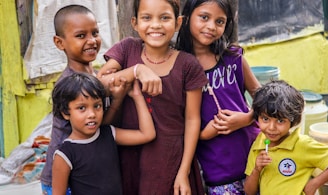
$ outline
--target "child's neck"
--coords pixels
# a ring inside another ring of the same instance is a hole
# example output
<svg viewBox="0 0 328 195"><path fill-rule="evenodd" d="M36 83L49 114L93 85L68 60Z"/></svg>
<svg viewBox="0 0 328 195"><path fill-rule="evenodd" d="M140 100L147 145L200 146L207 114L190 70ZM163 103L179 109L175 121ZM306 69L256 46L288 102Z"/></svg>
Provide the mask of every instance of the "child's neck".
<svg viewBox="0 0 328 195"><path fill-rule="evenodd" d="M87 134L80 133L73 130L72 131L68 138L68 139L75 140L84 140L89 139L96 135L97 134L99 134L99 128L95 133L86 135Z"/></svg>
<svg viewBox="0 0 328 195"><path fill-rule="evenodd" d="M144 47L141 53L141 57L145 65L150 68L153 72L159 76L164 76L168 75L173 67L178 54L178 52L172 48L168 47L158 48L154 48Z"/></svg>
<svg viewBox="0 0 328 195"><path fill-rule="evenodd" d="M218 60L219 60L219 56L218 58L214 53L209 50L209 48L206 48L202 49L194 50L195 55L199 62L202 66L204 70L208 70L212 68L216 65Z"/></svg>
<svg viewBox="0 0 328 195"><path fill-rule="evenodd" d="M213 54L213 52L211 50L209 45L207 46L199 44L194 44L193 49L194 53L196 57L201 56L207 54Z"/></svg>
<svg viewBox="0 0 328 195"><path fill-rule="evenodd" d="M169 46L167 46L159 48L145 47L147 46L143 45L143 49L142 54L144 59L145 58L148 63L153 64L162 64L166 62L170 59L172 55L174 50Z"/></svg>
<svg viewBox="0 0 328 195"><path fill-rule="evenodd" d="M92 63L87 64L73 63L69 63L68 65L70 69L71 69L75 72L82 72L92 74L94 73L94 70L91 64Z"/></svg>

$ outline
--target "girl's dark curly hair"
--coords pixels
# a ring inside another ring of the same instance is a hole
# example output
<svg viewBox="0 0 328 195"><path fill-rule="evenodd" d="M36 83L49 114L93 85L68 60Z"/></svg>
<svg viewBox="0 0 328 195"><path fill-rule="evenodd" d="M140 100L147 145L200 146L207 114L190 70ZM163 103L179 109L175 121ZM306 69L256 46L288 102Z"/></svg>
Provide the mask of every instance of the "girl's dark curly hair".
<svg viewBox="0 0 328 195"><path fill-rule="evenodd" d="M304 99L301 93L292 86L286 82L282 80L272 80L264 85L256 91L252 105L254 112L254 117L256 121L261 114L265 114L271 117L280 119L287 118L291 123L291 127L298 125L301 121L302 117L302 113L304 109Z"/></svg>
<svg viewBox="0 0 328 195"><path fill-rule="evenodd" d="M75 73L70 76L66 77L57 82L52 92L53 114L55 116L63 119L62 113L69 115L69 103L77 98L81 94L86 97L90 97L96 99L102 99L104 106L104 100L106 96L104 87L100 81L95 77L89 74L85 73Z"/></svg>

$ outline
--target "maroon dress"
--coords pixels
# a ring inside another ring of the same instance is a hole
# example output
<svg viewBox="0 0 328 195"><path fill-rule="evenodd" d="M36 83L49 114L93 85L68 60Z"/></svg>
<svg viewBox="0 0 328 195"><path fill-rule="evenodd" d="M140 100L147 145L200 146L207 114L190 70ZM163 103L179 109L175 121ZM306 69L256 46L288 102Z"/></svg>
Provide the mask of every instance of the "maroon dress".
<svg viewBox="0 0 328 195"><path fill-rule="evenodd" d="M201 66L193 55L180 51L173 67L168 75L161 77L163 86L163 93L154 97L144 94L145 99L154 121L156 132L156 139L149 143L139 146L119 147L122 177L123 181L123 193L127 195L142 194L157 194L166 195L173 194L173 187L175 178L179 169L183 154L184 144L185 117L186 97L186 91L202 88L207 83L207 79ZM104 56L106 60L113 58L122 66L122 69L132 66L138 63L144 64L141 58L142 46L142 40L137 38L126 38L112 47ZM133 100L127 96L123 103L122 128L137 129L138 125L137 112ZM190 179L190 183L192 190L192 194L204 194L198 163L195 159L191 167Z"/></svg>

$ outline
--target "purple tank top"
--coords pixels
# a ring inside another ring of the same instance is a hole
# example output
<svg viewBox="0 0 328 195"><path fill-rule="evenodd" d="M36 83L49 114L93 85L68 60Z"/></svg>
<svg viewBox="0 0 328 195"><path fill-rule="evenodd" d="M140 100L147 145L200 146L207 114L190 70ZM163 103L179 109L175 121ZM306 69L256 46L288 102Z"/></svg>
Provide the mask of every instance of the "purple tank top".
<svg viewBox="0 0 328 195"><path fill-rule="evenodd" d="M230 183L245 178L244 172L246 165L249 150L259 131L256 122L248 126L240 129L228 135L219 135L212 139L208 140L200 140L198 144L196 153L203 170L204 179L207 185L212 186L216 186ZM233 111L248 112L248 109L244 94L245 93L243 72L242 65L242 51L240 48L239 53L241 55L226 55L219 61L215 67L209 70L205 71L205 73L222 109L228 109ZM217 107L213 98L209 93L209 92L205 86L203 89L201 116L201 128L203 129L218 111Z"/></svg>

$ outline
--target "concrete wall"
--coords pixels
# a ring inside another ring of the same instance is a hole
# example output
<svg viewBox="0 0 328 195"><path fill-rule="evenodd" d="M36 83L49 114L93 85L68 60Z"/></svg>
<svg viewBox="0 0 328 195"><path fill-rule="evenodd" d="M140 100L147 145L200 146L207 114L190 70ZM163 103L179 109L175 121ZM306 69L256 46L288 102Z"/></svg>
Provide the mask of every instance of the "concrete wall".
<svg viewBox="0 0 328 195"><path fill-rule="evenodd" d="M245 50L245 57L250 65L251 66L259 66L266 65L279 67L280 71L280 78L285 80L300 90L305 89L313 91L317 93L326 94L328 93L328 40L321 33L318 33L298 38L283 42L268 44L264 44L244 46Z"/></svg>

